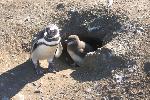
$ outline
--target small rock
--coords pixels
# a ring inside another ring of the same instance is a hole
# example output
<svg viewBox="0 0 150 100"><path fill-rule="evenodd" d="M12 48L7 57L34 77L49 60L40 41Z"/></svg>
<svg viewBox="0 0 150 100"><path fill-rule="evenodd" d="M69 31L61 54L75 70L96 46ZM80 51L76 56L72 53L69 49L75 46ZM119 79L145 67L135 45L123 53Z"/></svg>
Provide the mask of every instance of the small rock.
<svg viewBox="0 0 150 100"><path fill-rule="evenodd" d="M92 96L88 96L87 95L86 100L92 100Z"/></svg>
<svg viewBox="0 0 150 100"><path fill-rule="evenodd" d="M36 90L36 91L33 92L35 93L41 93L41 91L40 90Z"/></svg>
<svg viewBox="0 0 150 100"><path fill-rule="evenodd" d="M89 88L85 90L85 92L90 93L91 92L91 88Z"/></svg>
<svg viewBox="0 0 150 100"><path fill-rule="evenodd" d="M73 8L70 8L70 10L72 13L77 12L77 9L75 7L71 7Z"/></svg>
<svg viewBox="0 0 150 100"><path fill-rule="evenodd" d="M33 86L37 86L37 84L36 83L32 83Z"/></svg>
<svg viewBox="0 0 150 100"><path fill-rule="evenodd" d="M119 75L115 74L115 78L117 83L122 83L123 79L123 75Z"/></svg>
<svg viewBox="0 0 150 100"><path fill-rule="evenodd" d="M10 74L14 76L15 76L15 75L12 71Z"/></svg>

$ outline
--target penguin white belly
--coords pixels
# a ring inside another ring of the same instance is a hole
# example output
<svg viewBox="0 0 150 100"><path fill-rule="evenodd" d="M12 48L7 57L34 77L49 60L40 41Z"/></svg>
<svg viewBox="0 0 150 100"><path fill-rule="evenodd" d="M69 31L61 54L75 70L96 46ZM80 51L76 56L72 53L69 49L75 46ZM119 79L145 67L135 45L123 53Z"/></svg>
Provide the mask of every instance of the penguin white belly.
<svg viewBox="0 0 150 100"><path fill-rule="evenodd" d="M37 47L33 52L31 56L33 59L42 60L50 58L50 57L53 58L56 50L57 46L54 46L50 47L52 46L41 45Z"/></svg>
<svg viewBox="0 0 150 100"><path fill-rule="evenodd" d="M83 61L83 59L73 52L69 50L67 50L69 54L76 64L77 63L79 66Z"/></svg>

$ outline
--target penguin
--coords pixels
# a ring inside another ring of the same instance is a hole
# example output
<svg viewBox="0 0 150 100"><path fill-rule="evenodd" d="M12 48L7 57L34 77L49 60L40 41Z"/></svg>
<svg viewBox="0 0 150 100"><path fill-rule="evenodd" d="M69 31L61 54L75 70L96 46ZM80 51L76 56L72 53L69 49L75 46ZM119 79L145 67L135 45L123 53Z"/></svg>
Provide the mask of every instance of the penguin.
<svg viewBox="0 0 150 100"><path fill-rule="evenodd" d="M66 41L67 45L67 51L68 53L71 57L75 64L73 65L76 65L80 67L83 62L83 60L86 54L89 52L93 51L93 47L91 46L87 43L83 41L81 41L77 35L70 35Z"/></svg>
<svg viewBox="0 0 150 100"><path fill-rule="evenodd" d="M42 74L45 72L38 66L40 66L39 61L39 60L43 60L47 59L48 63L49 63L48 67L48 71L53 72L55 67L54 67L55 65L53 61L54 57L58 57L57 58L61 55L63 48L60 41L61 41L61 39L59 29L55 24L48 24L43 30L34 35L31 43L31 53L30 58L32 61L34 65L35 71L36 69L36 74Z"/></svg>

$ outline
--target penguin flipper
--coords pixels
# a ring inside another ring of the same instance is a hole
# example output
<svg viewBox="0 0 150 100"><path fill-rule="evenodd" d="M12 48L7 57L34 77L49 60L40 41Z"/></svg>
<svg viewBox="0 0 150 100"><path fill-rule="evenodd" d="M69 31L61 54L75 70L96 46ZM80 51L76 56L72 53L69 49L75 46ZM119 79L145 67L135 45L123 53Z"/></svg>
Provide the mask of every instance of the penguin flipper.
<svg viewBox="0 0 150 100"><path fill-rule="evenodd" d="M44 37L44 30L41 31L34 35L31 43L31 52L32 52L37 48L37 44L38 40Z"/></svg>

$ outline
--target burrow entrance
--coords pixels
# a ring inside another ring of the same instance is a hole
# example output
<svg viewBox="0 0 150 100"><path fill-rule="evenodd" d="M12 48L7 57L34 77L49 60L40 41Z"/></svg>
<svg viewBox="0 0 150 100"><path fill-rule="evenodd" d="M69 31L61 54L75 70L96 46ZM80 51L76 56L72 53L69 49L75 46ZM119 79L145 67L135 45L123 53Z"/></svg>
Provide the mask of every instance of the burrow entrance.
<svg viewBox="0 0 150 100"><path fill-rule="evenodd" d="M88 43L89 44L95 49L93 50L97 50L97 48L101 48L104 44L105 45L103 41L104 41L104 39L108 38L107 41L108 42L112 40L112 38L118 35L114 34L116 35L112 34L117 31L120 31L124 22L126 22L127 19L128 21L128 17L124 14L122 14L118 12L114 12L110 10L108 14L108 10L103 7L104 8L94 9L90 9L85 11L81 11L77 10L71 11L68 12L68 19L64 20L59 22L60 25L62 25L62 29L63 29L61 33L62 33L62 41L64 41L70 35L78 35L80 39L81 40ZM63 44L64 48L63 55L69 55L65 53L68 51L66 50L66 46L67 45Z"/></svg>

